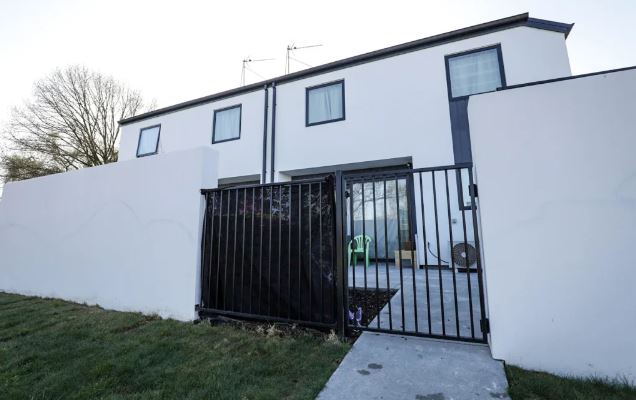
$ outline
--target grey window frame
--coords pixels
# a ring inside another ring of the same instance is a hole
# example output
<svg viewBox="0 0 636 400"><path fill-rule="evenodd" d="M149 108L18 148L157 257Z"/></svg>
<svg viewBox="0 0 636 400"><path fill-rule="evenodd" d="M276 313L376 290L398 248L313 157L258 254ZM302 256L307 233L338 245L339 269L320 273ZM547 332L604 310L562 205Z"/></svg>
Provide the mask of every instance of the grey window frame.
<svg viewBox="0 0 636 400"><path fill-rule="evenodd" d="M339 79L341 80L332 81L325 83L308 87L305 88L305 121L306 127L341 121L346 119L345 87L345 79ZM323 121L309 123L309 94L311 90L318 89L329 86L337 85L341 85L342 107L342 117Z"/></svg>
<svg viewBox="0 0 636 400"><path fill-rule="evenodd" d="M161 128L161 124L158 124L154 125L141 128L139 132L138 139L138 143L137 147L136 156L138 158L158 154L158 145L160 140ZM157 135L157 139L155 144L155 148L154 152L139 154L141 139L144 130L154 129L152 128L159 128L159 131Z"/></svg>
<svg viewBox="0 0 636 400"><path fill-rule="evenodd" d="M456 100L465 99L472 95L490 92L490 91L475 93L468 95L453 97L452 92L450 72L449 64L451 59L458 57L490 50L496 50L498 60L501 86L493 91L507 87L505 73L505 71L502 53L501 44L494 45L488 46L451 54L445 56L445 63L448 97L450 101Z"/></svg>
<svg viewBox="0 0 636 400"><path fill-rule="evenodd" d="M222 143L241 139L242 119L242 104L236 104L234 105L214 110L212 128L212 144ZM230 110L235 108L239 108L239 131L238 137L220 140L215 140L216 128L216 123L217 113L218 113Z"/></svg>

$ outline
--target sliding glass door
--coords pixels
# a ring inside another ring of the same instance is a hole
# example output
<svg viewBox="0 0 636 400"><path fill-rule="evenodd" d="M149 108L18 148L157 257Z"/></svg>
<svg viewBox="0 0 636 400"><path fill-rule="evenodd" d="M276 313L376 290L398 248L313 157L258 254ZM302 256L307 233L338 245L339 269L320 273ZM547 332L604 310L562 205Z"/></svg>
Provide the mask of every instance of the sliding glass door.
<svg viewBox="0 0 636 400"><path fill-rule="evenodd" d="M386 176L376 177L372 180L358 180L351 182L348 189L350 194L348 204L350 217L347 223L347 231L350 240L361 235L370 239L369 251L371 259L395 259L397 250L414 250L414 243L413 239L415 227L411 211L413 198L412 191L412 177L405 175L387 174Z"/></svg>

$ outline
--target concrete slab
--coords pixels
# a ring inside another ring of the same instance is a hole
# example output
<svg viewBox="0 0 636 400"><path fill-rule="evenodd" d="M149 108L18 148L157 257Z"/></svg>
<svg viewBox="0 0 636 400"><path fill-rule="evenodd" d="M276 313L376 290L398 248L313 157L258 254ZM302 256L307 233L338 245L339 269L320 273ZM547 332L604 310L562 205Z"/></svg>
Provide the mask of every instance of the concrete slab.
<svg viewBox="0 0 636 400"><path fill-rule="evenodd" d="M366 332L361 335L318 397L319 400L362 399L367 400L371 399L450 400L479 399L510 399L507 395L507 382L502 362L492 359L488 346L402 336L381 334Z"/></svg>
<svg viewBox="0 0 636 400"><path fill-rule="evenodd" d="M479 281L476 273L458 272L454 274L451 269L416 269L414 276L411 268L398 269L393 263L377 265L373 264L367 270L361 265L354 268L348 268L349 275L348 282L349 287L372 289L376 288L383 289L392 288L397 290L390 303L382 308L378 317L370 323L368 327L396 330L404 330L408 332L420 332L466 338L481 338L480 322L481 317ZM404 320L401 313L402 304L404 308Z"/></svg>

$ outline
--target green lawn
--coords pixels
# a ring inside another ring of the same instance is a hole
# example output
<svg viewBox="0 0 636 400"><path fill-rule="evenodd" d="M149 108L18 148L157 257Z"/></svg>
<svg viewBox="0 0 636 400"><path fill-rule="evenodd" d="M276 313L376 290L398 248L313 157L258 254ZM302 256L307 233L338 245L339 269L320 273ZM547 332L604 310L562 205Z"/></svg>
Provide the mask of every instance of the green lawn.
<svg viewBox="0 0 636 400"><path fill-rule="evenodd" d="M581 379L563 378L547 373L525 370L512 366L506 366L506 372L509 383L509 393L512 400L631 400L636 399L636 389L622 382L610 382L599 379Z"/></svg>
<svg viewBox="0 0 636 400"><path fill-rule="evenodd" d="M62 301L0 293L0 399L164 399L313 399L349 349L349 345L301 331L295 334L279 335L271 331L258 332L237 327L186 323L149 317L134 313L114 312Z"/></svg>
<svg viewBox="0 0 636 400"><path fill-rule="evenodd" d="M301 330L282 335L274 330L255 330L232 326L211 326L205 322L197 325L150 317L135 313L114 312L63 301L0 293L0 399L200 399L313 399L349 349L350 345ZM636 390L622 383L585 379L567 379L544 373L525 370L507 365L506 370L510 386L509 394L513 400L615 400L636 399Z"/></svg>

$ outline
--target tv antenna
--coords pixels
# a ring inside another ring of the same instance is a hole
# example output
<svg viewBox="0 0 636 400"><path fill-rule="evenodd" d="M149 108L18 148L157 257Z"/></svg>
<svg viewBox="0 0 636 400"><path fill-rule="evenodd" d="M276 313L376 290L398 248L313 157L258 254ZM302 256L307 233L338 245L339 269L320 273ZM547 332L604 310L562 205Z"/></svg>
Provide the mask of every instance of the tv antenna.
<svg viewBox="0 0 636 400"><path fill-rule="evenodd" d="M248 57L242 60L241 84L241 86L245 86L245 84L246 70L250 72L264 80L267 79L261 75L248 66L248 64L255 62L271 61L276 59L275 58L257 59L253 59L248 56Z"/></svg>
<svg viewBox="0 0 636 400"><path fill-rule="evenodd" d="M290 60L295 61L308 67L313 67L303 61L296 58L294 51L298 50L303 49L318 47L322 46L322 44L309 45L305 46L298 46L293 43L287 46L286 57L285 74L290 74ZM294 56L291 55L294 54Z"/></svg>

